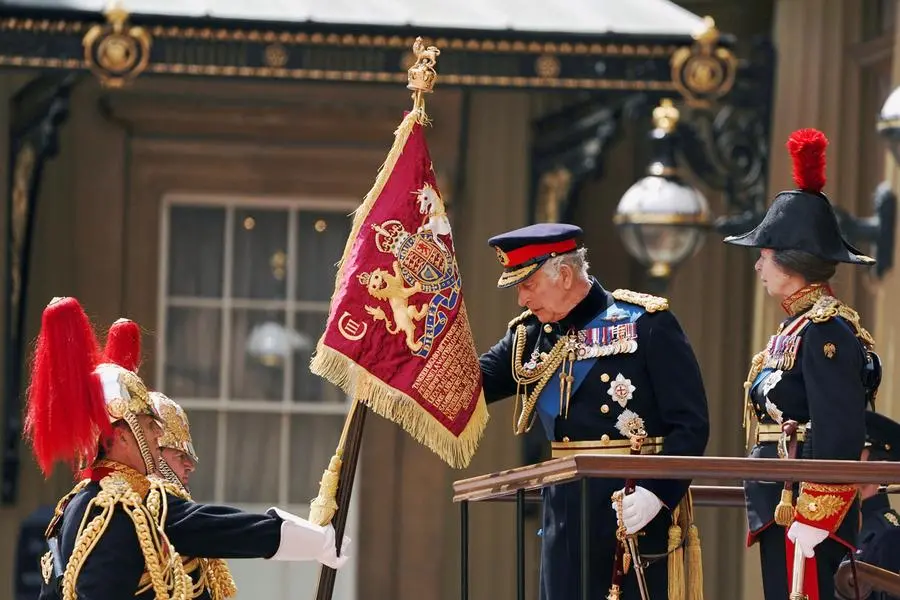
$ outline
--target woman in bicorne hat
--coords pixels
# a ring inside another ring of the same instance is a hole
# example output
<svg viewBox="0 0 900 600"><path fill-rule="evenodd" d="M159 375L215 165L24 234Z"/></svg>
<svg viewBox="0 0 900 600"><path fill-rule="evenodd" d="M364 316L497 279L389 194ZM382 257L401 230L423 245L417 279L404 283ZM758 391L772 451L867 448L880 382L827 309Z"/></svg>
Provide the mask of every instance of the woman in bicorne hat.
<svg viewBox="0 0 900 600"><path fill-rule="evenodd" d="M753 357L745 388L745 426L751 458L858 459L866 441L866 399L873 391L866 378L879 364L871 351L875 341L860 324L859 314L836 298L829 284L839 262L869 266L875 262L843 239L835 212L822 191L825 183L825 151L828 141L821 131L807 129L794 132L786 143L793 161L793 174L797 189L779 193L759 226L744 235L726 237L725 243L761 249L755 268L768 294L778 299L787 315L765 348ZM755 481L744 483L749 525L748 546L759 542L765 600L786 600L790 595L794 568L804 568L803 591L811 600L834 598L834 575L848 548L854 547L859 519L856 486L801 481L784 483Z"/></svg>

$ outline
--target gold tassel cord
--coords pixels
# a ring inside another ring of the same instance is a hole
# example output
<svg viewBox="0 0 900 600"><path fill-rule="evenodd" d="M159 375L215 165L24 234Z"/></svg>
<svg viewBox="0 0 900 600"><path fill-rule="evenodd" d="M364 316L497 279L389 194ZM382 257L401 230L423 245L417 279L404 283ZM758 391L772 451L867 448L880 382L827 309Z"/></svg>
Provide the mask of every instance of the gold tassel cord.
<svg viewBox="0 0 900 600"><path fill-rule="evenodd" d="M317 497L311 501L309 519L313 523L323 526L330 524L338 507L336 498L344 450L350 425L357 407L359 400L354 399L348 412L335 453L331 458L327 469L323 472Z"/></svg>
<svg viewBox="0 0 900 600"><path fill-rule="evenodd" d="M687 534L685 556L686 586L687 600L703 600L703 588L704 584L703 575L701 546L698 529L695 523L693 501L689 490L685 502L687 521L682 525L686 528Z"/></svg>
<svg viewBox="0 0 900 600"><path fill-rule="evenodd" d="M793 494L791 489L782 489L780 500L775 510L775 520L776 524L785 527L790 526L793 521L794 517Z"/></svg>
<svg viewBox="0 0 900 600"><path fill-rule="evenodd" d="M698 529L696 525L692 523L688 530L686 554L687 572L688 572L687 583L688 600L703 600L703 575L701 547Z"/></svg>
<svg viewBox="0 0 900 600"><path fill-rule="evenodd" d="M684 574L685 568L684 562L682 529L678 521L681 514L681 509L679 505L675 510L672 517L673 522L668 531L668 544L667 548L668 554L668 600L685 600Z"/></svg>

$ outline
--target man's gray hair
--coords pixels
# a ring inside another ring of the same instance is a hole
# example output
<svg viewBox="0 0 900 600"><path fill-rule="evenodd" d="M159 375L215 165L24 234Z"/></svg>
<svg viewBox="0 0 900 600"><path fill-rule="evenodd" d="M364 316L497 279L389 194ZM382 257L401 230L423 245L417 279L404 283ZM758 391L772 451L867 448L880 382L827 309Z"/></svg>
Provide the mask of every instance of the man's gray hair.
<svg viewBox="0 0 900 600"><path fill-rule="evenodd" d="M582 247L575 251L566 253L547 260L541 267L547 274L550 278L555 280L559 277L560 267L565 264L570 266L574 272L576 276L584 280L589 280L589 263L586 258L587 254L587 249Z"/></svg>

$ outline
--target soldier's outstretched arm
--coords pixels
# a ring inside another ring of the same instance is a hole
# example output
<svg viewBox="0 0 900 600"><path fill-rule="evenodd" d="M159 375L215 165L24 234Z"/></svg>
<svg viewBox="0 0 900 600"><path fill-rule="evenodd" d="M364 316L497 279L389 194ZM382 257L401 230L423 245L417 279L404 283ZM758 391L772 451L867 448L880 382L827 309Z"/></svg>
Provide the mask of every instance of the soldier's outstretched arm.
<svg viewBox="0 0 900 600"><path fill-rule="evenodd" d="M202 558L261 558L283 561L318 561L333 568L341 568L348 559L346 551L350 539L344 538L341 557L337 557L334 530L331 525L322 527L278 508L272 508L264 514L249 513L230 506L199 503L169 495L167 499L167 513L164 528L169 539L181 555Z"/></svg>

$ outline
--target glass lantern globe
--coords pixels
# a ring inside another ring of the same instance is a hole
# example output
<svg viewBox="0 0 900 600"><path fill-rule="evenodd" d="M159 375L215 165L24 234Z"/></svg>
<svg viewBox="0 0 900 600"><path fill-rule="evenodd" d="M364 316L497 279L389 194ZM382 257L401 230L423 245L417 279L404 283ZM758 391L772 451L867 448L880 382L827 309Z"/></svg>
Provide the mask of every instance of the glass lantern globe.
<svg viewBox="0 0 900 600"><path fill-rule="evenodd" d="M707 230L712 221L707 200L699 190L675 178L658 175L650 175L633 184L619 202L614 219L623 243L630 254L648 268L653 277L669 277L673 268L692 256L702 247Z"/></svg>

